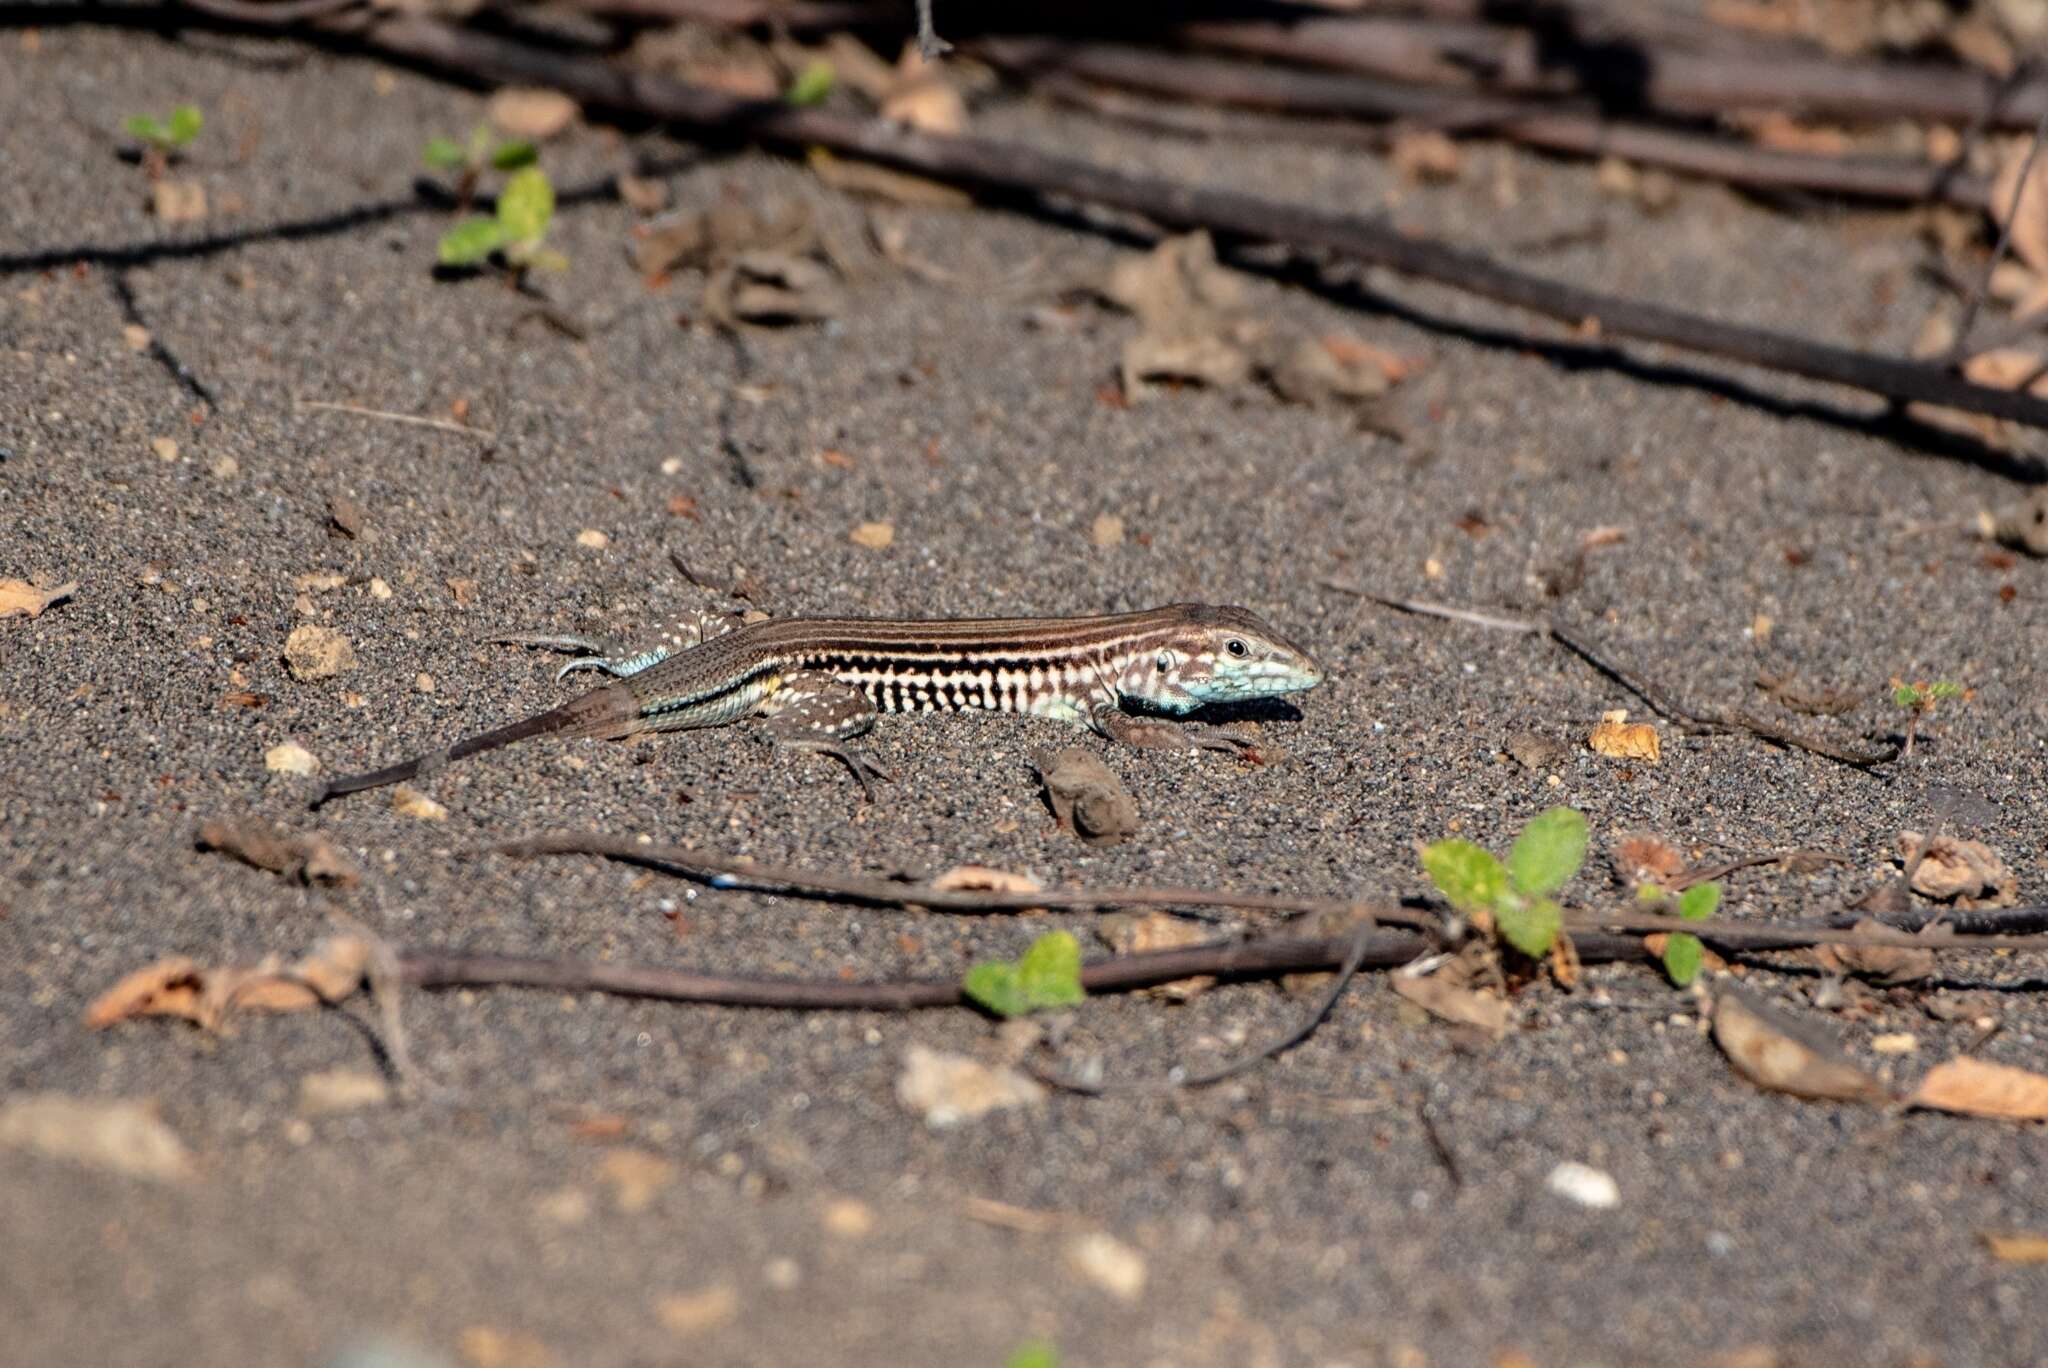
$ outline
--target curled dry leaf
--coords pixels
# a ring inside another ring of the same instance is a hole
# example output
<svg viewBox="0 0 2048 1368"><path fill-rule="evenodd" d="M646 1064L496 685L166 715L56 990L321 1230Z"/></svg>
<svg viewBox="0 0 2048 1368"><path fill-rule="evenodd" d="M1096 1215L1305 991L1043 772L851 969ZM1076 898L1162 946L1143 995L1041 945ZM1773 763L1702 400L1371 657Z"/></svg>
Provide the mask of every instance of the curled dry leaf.
<svg viewBox="0 0 2048 1368"><path fill-rule="evenodd" d="M2032 1232L2002 1232L1987 1231L1979 1233L1992 1257L2004 1262L2025 1263L2048 1263L2048 1233Z"/></svg>
<svg viewBox="0 0 2048 1368"><path fill-rule="evenodd" d="M1805 1098L1876 1103L1889 1100L1882 1081L1854 1065L1822 1033L1734 989L1725 986L1717 993L1713 1019L1713 1035L1738 1072L1759 1087Z"/></svg>
<svg viewBox="0 0 2048 1368"><path fill-rule="evenodd" d="M1916 1107L1985 1118L2036 1121L2048 1120L2048 1075L1963 1055L1934 1067L1907 1100Z"/></svg>
<svg viewBox="0 0 2048 1368"><path fill-rule="evenodd" d="M1929 839L1918 832L1904 831L1897 840L1900 861L1911 869L1912 890L1934 901L1955 901L1966 907L2007 907L2017 902L2017 878L2000 856L1983 843L1939 834Z"/></svg>
<svg viewBox="0 0 2048 1368"><path fill-rule="evenodd" d="M2044 370L2048 370L2048 358L2022 348L2008 347L1980 353L1967 359L1962 366L1964 377L1975 383L1996 389L2015 390L2025 386L2028 392L2037 396L2048 395L2048 376L2044 376Z"/></svg>
<svg viewBox="0 0 2048 1368"><path fill-rule="evenodd" d="M1250 356L1220 335L1173 335L1146 331L1127 340L1122 349L1120 372L1123 393L1132 401L1153 395L1156 382L1196 383L1217 388L1240 384L1251 376Z"/></svg>
<svg viewBox="0 0 2048 1368"><path fill-rule="evenodd" d="M230 1012L243 1010L276 1012L305 1010L347 997L361 985L372 955L369 942L361 937L342 936L325 939L287 971L275 955L252 967L207 968L186 957L169 957L125 976L90 1005L83 1019L88 1028L101 1029L121 1021L149 1015L181 1016L210 1031L219 1031Z"/></svg>
<svg viewBox="0 0 2048 1368"><path fill-rule="evenodd" d="M1111 844L1130 838L1140 827L1139 805L1118 776L1092 751L1072 746L1038 761L1039 774L1046 790L1047 801L1060 825L1088 844Z"/></svg>
<svg viewBox="0 0 2048 1368"><path fill-rule="evenodd" d="M1656 763L1660 759L1661 747L1659 735L1654 725L1643 723L1628 723L1626 710L1606 712L1588 737L1588 747L1598 754L1612 758Z"/></svg>
<svg viewBox="0 0 2048 1368"><path fill-rule="evenodd" d="M51 605L72 595L78 588L77 582L67 582L52 589L44 590L24 581L0 578L0 619L18 615L36 618Z"/></svg>
<svg viewBox="0 0 2048 1368"><path fill-rule="evenodd" d="M715 273L706 286L703 307L709 316L724 323L743 322L764 325L784 325L823 321L840 313L846 304L843 293L828 267L810 257L782 251L758 250L742 253Z"/></svg>
<svg viewBox="0 0 2048 1368"><path fill-rule="evenodd" d="M1506 1034L1513 1018L1509 1003L1496 991L1472 988L1475 975L1472 963L1462 958L1449 961L1434 972L1423 976L1398 971L1388 979L1396 994L1443 1020L1475 1028L1496 1040Z"/></svg>
<svg viewBox="0 0 2048 1368"><path fill-rule="evenodd" d="M322 835L267 828L257 823L210 820L202 823L197 839L198 848L223 852L252 866L297 879L305 883L350 888L360 881L360 872L340 849Z"/></svg>
<svg viewBox="0 0 2048 1368"><path fill-rule="evenodd" d="M1637 834L1622 839L1616 847L1614 865L1623 882L1630 885L1653 883L1668 887L1687 869L1686 860L1680 851L1668 842L1652 834Z"/></svg>
<svg viewBox="0 0 2048 1368"><path fill-rule="evenodd" d="M1042 891L1044 885L1027 875L980 865L964 864L950 868L933 879L929 886L936 891L987 891L1007 893L1032 893Z"/></svg>
<svg viewBox="0 0 2048 1368"><path fill-rule="evenodd" d="M1098 920L1095 927L1098 936L1117 954L1126 955L1181 948L1203 942L1208 936L1199 926L1160 910L1147 913L1112 913ZM1142 990L1139 995L1174 1001L1187 1001L1214 986L1217 980L1213 975L1199 975L1164 983Z"/></svg>
<svg viewBox="0 0 2048 1368"><path fill-rule="evenodd" d="M1918 981L1934 975L1937 961L1934 950L1883 944L1859 944L1847 942L1818 945L1810 953L1815 963L1828 972L1869 978L1888 986ZM1890 929L1874 918L1863 918L1855 924L1855 931Z"/></svg>
<svg viewBox="0 0 2048 1368"><path fill-rule="evenodd" d="M577 116L578 108L574 101L558 91L546 88L508 86L494 92L486 104L486 114L492 125L507 136L539 142L553 138L566 129Z"/></svg>
<svg viewBox="0 0 2048 1368"><path fill-rule="evenodd" d="M2019 258L2037 271L2048 272L2048 157L2034 158L2031 172L2027 173L2028 146L2024 142L2013 145L1998 173L1989 194L1988 207L1993 218L2002 229L2009 228L2012 249ZM2028 174L2024 195L2015 203L2023 172Z"/></svg>

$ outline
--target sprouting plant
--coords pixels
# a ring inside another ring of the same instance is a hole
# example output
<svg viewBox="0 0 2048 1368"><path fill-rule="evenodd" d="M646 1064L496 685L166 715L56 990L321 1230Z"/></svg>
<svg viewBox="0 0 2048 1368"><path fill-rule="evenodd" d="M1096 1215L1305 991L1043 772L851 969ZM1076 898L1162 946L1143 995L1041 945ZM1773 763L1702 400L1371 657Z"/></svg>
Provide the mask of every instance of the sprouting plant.
<svg viewBox="0 0 2048 1368"><path fill-rule="evenodd" d="M811 61L792 79L784 94L785 102L795 107L809 107L821 104L828 98L836 83L836 74L831 61L820 58Z"/></svg>
<svg viewBox="0 0 2048 1368"><path fill-rule="evenodd" d="M1420 857L1426 874L1438 889L1461 913L1487 913L1500 936L1523 955L1539 959L1550 951L1562 927L1562 910L1551 896L1569 882L1583 862L1589 831L1584 815L1563 806L1550 808L1533 819L1516 839L1506 863L1472 842L1452 838L1425 846Z"/></svg>
<svg viewBox="0 0 2048 1368"><path fill-rule="evenodd" d="M970 999L992 1013L1005 1017L1021 1016L1036 1011L1080 1004L1086 995L1080 980L1081 953L1077 939L1067 931L1055 931L1039 936L1019 959L981 961L972 966L963 979L962 990Z"/></svg>
<svg viewBox="0 0 2048 1368"><path fill-rule="evenodd" d="M559 270L567 267L567 259L544 245L554 212L555 191L542 168L528 165L513 174L497 198L494 217L465 219L440 238L438 260L447 266L475 266L485 263L496 253L511 267L517 280L529 269Z"/></svg>
<svg viewBox="0 0 2048 1368"><path fill-rule="evenodd" d="M1032 1340L1020 1345L1004 1362L1004 1368L1059 1368L1060 1358L1055 1346L1045 1340Z"/></svg>
<svg viewBox="0 0 2048 1368"><path fill-rule="evenodd" d="M1683 932L1668 933L1662 956L1663 967L1674 985L1680 987L1690 985L1704 963L1704 946L1696 936ZM1720 883L1708 881L1692 885L1674 900L1676 915L1687 920L1704 920L1712 916L1719 906L1722 895ZM1667 891L1655 883L1646 882L1638 886L1638 902L1668 908L1674 901Z"/></svg>
<svg viewBox="0 0 2048 1368"><path fill-rule="evenodd" d="M174 108L167 117L161 119L151 114L133 114L123 120L122 129L144 145L143 162L153 178L159 175L171 159L194 140L203 127L203 114L196 105L182 104Z"/></svg>
<svg viewBox="0 0 2048 1368"><path fill-rule="evenodd" d="M510 173L535 164L539 152L533 143L523 140L509 140L493 145L489 128L479 125L464 144L441 136L430 139L423 148L422 160L430 169L457 174L455 193L460 212L467 210L482 177L487 170Z"/></svg>
<svg viewBox="0 0 2048 1368"><path fill-rule="evenodd" d="M1909 757L1912 753L1918 728L1922 720L1941 702L1965 697L1966 692L1962 686L1950 681L1906 683L1894 677L1892 699L1895 705L1907 711L1906 735L1901 753L1902 757Z"/></svg>

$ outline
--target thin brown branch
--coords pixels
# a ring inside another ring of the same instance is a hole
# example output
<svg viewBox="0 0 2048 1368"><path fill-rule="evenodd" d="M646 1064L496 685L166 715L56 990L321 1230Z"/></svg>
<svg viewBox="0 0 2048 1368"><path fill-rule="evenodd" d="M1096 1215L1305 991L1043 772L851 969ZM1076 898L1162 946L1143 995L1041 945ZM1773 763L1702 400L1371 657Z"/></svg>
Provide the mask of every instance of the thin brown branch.
<svg viewBox="0 0 2048 1368"><path fill-rule="evenodd" d="M1857 351L1550 280L1503 265L1482 254L1402 233L1390 223L1115 170L1008 142L920 133L891 123L740 98L655 74L625 69L600 60L566 55L420 18L381 19L363 32L363 41L376 50L478 79L547 84L570 94L588 108L625 111L793 149L818 146L942 180L995 190L1063 196L1136 213L1173 228L1204 228L1229 238L1275 242L1312 252L1330 251L1576 325L1597 325L1603 335L1653 341L1880 394L1896 401L1919 401L2048 428L2048 400L1973 384L1936 367Z"/></svg>
<svg viewBox="0 0 2048 1368"><path fill-rule="evenodd" d="M736 888L952 913L989 914L1041 909L1090 910L1111 907L1217 908L1285 914L1351 916L1363 913L1382 923L1433 932L1439 926L1436 917L1391 903L1368 903L1352 899L1162 887L1090 889L1049 889L1027 892L964 889L942 890L894 880L821 873L669 845L643 844L633 839L571 833L533 837L489 848L494 852L518 857L570 854L596 855L702 880L718 888Z"/></svg>

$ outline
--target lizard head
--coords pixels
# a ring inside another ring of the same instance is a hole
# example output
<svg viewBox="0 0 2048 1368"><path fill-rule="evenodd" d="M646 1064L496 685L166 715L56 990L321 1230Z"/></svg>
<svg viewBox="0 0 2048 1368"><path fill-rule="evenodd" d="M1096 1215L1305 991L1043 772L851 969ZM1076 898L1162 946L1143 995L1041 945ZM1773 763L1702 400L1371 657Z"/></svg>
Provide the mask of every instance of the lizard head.
<svg viewBox="0 0 2048 1368"><path fill-rule="evenodd" d="M1169 712L1189 712L1206 705L1239 702L1280 696L1313 688L1322 682L1322 673L1311 658L1256 615L1241 608L1184 605L1184 621L1160 636L1149 657L1138 664L1129 694Z"/></svg>

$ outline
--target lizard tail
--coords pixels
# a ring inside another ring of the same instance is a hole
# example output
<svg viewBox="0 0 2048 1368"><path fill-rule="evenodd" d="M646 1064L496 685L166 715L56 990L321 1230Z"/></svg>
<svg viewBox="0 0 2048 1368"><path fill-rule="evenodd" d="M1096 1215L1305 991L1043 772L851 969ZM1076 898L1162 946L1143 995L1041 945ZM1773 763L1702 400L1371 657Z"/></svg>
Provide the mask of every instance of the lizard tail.
<svg viewBox="0 0 2048 1368"><path fill-rule="evenodd" d="M618 737L632 732L639 708L626 689L605 685L559 706L489 731L466 737L444 750L424 753L401 763L370 772L338 778L325 783L309 804L316 809L333 798L413 780L465 757L542 735Z"/></svg>

